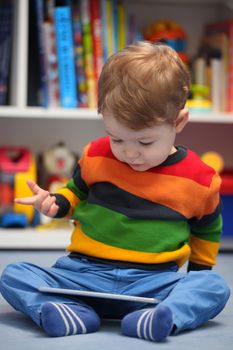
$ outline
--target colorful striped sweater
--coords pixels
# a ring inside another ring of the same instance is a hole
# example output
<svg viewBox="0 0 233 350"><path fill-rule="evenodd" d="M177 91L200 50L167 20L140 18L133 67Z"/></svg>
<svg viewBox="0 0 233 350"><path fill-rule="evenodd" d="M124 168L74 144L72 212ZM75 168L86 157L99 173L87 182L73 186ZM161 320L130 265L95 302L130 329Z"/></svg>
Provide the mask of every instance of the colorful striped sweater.
<svg viewBox="0 0 233 350"><path fill-rule="evenodd" d="M177 152L171 155L161 165L143 172L134 171L128 165L117 160L111 152L109 137L104 137L90 143L85 149L72 177L65 187L56 193L57 203L60 207L57 217L64 217L69 213L75 221L75 225L68 251L75 252L97 258L115 260L125 262L144 264L157 264L175 261L180 267L188 260L194 265L210 268L215 264L222 226L219 190L220 186L220 177L214 170L202 162L195 153L183 147L178 147Z"/></svg>

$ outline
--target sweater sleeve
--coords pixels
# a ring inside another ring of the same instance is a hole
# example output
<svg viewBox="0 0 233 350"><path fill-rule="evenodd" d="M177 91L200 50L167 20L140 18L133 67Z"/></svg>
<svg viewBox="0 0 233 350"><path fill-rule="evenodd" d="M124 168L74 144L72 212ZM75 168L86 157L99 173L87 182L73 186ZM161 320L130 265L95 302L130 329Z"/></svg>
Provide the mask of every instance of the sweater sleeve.
<svg viewBox="0 0 233 350"><path fill-rule="evenodd" d="M215 174L213 178L209 188L208 195L205 200L202 204L203 210L203 215L197 218L193 218L189 220L190 228L191 232L189 244L191 249L191 252L189 260L188 270L196 270L211 269L216 263L216 258L218 253L219 247L220 238L222 230L222 225L221 204L219 191L221 182L219 175Z"/></svg>
<svg viewBox="0 0 233 350"><path fill-rule="evenodd" d="M53 194L56 198L56 203L59 207L58 213L55 218L73 217L72 216L74 210L80 202L82 200L86 199L89 191L88 187L82 178L81 173L81 165L83 161L82 157L79 162L76 166L73 174L71 178L64 187L60 189L55 193Z"/></svg>

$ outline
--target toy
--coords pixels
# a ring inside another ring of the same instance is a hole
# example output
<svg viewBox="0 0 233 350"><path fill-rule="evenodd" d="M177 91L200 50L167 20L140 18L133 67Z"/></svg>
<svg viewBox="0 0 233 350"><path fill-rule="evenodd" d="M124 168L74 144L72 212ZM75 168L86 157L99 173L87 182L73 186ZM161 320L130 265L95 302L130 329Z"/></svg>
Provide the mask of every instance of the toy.
<svg viewBox="0 0 233 350"><path fill-rule="evenodd" d="M158 41L163 42L170 46L177 51L181 59L187 64L188 62L188 57L185 52L186 46L186 34L183 29L178 23L173 20L167 19L159 20L152 23L147 26L144 32L144 38L149 41L153 43Z"/></svg>
<svg viewBox="0 0 233 350"><path fill-rule="evenodd" d="M14 197L20 197L31 196L30 190L26 184L26 180L29 179L36 181L36 170L35 159L29 149L22 147L0 147L0 191L1 195L0 200L0 226L5 227L24 227L33 222L35 212L32 206L25 206L14 203Z"/></svg>
<svg viewBox="0 0 233 350"><path fill-rule="evenodd" d="M218 153L214 151L209 151L205 153L201 156L201 158L205 163L213 168L219 173L221 173L224 168L224 160L222 156Z"/></svg>
<svg viewBox="0 0 233 350"><path fill-rule="evenodd" d="M192 84L190 88L190 93L191 93L190 97L187 101L186 103L186 107L190 109L193 112L204 112L211 111L212 109L212 104L210 99L209 98L209 94L210 94L208 86L199 84Z"/></svg>
<svg viewBox="0 0 233 350"><path fill-rule="evenodd" d="M41 172L44 178L41 185L51 193L55 192L59 188L65 185L72 173L76 160L75 156L64 143L61 142L51 147L41 155L41 159L42 167ZM43 229L60 227L64 226L64 222L51 219L41 214L41 220L42 225L37 228L39 229Z"/></svg>

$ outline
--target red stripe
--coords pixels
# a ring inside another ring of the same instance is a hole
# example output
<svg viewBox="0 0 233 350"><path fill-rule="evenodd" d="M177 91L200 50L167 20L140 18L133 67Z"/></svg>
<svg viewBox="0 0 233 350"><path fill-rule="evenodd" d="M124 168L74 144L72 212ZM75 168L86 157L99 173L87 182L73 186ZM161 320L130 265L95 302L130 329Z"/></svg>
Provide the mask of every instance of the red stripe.
<svg viewBox="0 0 233 350"><path fill-rule="evenodd" d="M187 150L187 156L182 160L177 163L170 165L160 166L149 169L148 172L153 173L162 174L172 176L182 177L190 179L204 186L209 187L215 172L212 168L202 162L200 158L196 154L190 150ZM113 154L110 147L110 142L109 135L92 142L87 154L87 156L92 157L104 157L117 160Z"/></svg>

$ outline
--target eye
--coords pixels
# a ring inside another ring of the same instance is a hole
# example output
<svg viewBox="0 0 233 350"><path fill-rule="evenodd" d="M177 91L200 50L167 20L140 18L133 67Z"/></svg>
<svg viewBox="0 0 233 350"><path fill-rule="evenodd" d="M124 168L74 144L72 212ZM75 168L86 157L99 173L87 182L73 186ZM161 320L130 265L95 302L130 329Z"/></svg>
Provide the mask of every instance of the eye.
<svg viewBox="0 0 233 350"><path fill-rule="evenodd" d="M140 145L145 146L149 146L153 144L154 142L155 141L149 142L145 142L139 141Z"/></svg>
<svg viewBox="0 0 233 350"><path fill-rule="evenodd" d="M111 139L113 143L118 143L116 144L122 143L122 140L118 139L115 139L111 138Z"/></svg>

